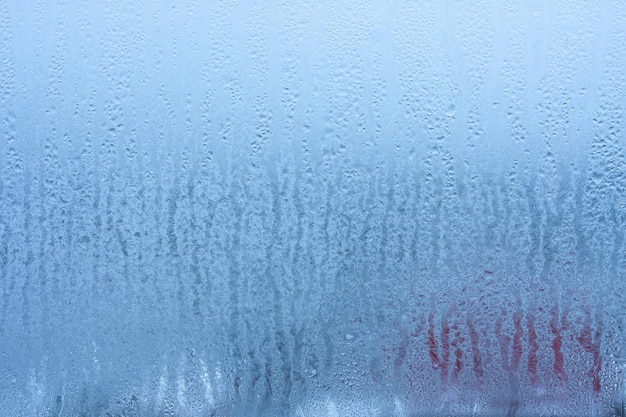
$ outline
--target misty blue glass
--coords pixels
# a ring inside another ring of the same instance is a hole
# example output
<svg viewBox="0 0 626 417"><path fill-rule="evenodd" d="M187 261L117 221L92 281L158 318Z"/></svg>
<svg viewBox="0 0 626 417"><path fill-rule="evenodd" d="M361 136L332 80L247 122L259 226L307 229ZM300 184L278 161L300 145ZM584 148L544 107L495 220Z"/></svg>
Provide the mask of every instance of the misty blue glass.
<svg viewBox="0 0 626 417"><path fill-rule="evenodd" d="M619 0L397 0L278 1L0 0L0 416L208 417L625 416L626 379L626 2Z"/></svg>

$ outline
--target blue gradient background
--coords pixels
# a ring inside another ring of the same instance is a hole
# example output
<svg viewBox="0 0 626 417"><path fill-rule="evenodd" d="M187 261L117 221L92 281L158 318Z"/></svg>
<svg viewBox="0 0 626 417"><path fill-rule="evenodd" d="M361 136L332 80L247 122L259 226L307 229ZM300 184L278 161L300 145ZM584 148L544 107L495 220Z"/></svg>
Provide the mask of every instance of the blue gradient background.
<svg viewBox="0 0 626 417"><path fill-rule="evenodd" d="M6 416L221 416L614 415L624 396L626 280L626 167L624 129L626 88L626 3L619 1L232 1L7 1L0 2L0 408Z"/></svg>

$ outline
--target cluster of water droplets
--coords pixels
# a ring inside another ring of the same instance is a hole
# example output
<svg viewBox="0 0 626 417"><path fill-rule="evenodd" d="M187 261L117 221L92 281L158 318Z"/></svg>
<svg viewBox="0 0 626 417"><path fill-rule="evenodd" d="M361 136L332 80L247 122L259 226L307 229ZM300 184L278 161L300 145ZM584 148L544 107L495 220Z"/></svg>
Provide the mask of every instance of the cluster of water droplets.
<svg viewBox="0 0 626 417"><path fill-rule="evenodd" d="M620 2L552 1L531 7L523 2L477 1L463 4L425 1L371 2L179 2L172 6L136 1L88 2L76 9L69 1L0 4L0 409L18 416L254 416L573 415L609 415L623 409L626 288L626 166L624 133L626 8Z"/></svg>

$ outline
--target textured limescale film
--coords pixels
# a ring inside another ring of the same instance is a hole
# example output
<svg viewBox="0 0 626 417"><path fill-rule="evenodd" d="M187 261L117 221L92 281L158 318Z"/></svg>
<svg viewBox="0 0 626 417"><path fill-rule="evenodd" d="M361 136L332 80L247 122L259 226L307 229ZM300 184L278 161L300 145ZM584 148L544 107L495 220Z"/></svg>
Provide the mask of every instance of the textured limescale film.
<svg viewBox="0 0 626 417"><path fill-rule="evenodd" d="M427 0L246 1L5 0L0 2L0 411L5 416L208 417L625 416L626 380L626 1Z"/></svg>

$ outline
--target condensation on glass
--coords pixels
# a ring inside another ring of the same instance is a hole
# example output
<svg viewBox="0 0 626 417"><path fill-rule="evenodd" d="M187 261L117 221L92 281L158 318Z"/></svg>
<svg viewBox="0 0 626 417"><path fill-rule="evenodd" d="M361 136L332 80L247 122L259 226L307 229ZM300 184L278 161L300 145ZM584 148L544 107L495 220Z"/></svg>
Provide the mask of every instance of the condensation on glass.
<svg viewBox="0 0 626 417"><path fill-rule="evenodd" d="M10 1L0 3L0 410L11 416L419 416L423 415L512 416L623 416L625 395L626 171L624 124L626 99L626 3L619 1L293 1Z"/></svg>

